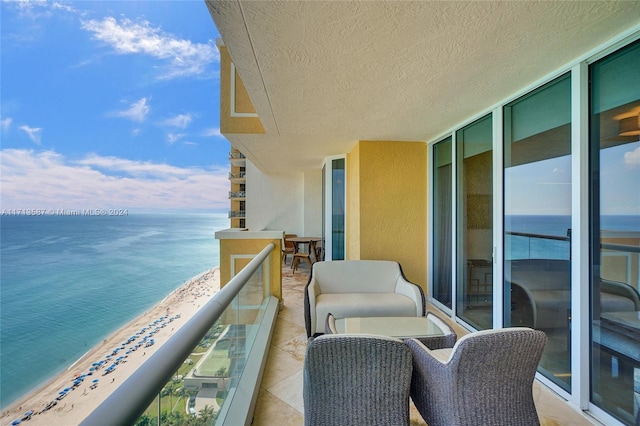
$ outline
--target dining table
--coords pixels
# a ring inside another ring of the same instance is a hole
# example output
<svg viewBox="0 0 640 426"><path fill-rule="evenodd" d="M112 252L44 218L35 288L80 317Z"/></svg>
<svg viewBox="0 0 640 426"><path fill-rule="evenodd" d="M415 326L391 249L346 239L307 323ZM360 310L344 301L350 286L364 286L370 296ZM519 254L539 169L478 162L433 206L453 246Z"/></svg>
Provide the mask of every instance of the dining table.
<svg viewBox="0 0 640 426"><path fill-rule="evenodd" d="M322 241L322 237L290 237L285 240L294 243L294 255L302 250L304 252L306 246L306 251L309 255L312 262L318 261L316 251L316 246L317 242Z"/></svg>

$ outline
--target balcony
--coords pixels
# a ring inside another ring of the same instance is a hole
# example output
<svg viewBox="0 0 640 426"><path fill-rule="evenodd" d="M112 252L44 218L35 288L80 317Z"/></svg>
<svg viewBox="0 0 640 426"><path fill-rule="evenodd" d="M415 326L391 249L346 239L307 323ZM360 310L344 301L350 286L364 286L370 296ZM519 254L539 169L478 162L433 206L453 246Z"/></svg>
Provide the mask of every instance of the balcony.
<svg viewBox="0 0 640 426"><path fill-rule="evenodd" d="M254 417L253 426L284 425L303 425L303 402L302 397L303 375L302 371L307 340L304 322L303 291L309 277L309 268L304 265L293 274L289 266L284 266L282 272L282 286L284 306L279 313L256 406ZM566 402L536 380L534 384L534 397L542 424L590 425L599 424L568 408ZM412 403L411 405L411 426L426 425ZM459 337L468 332L456 324L452 324ZM433 305L427 303L427 310L438 311Z"/></svg>
<svg viewBox="0 0 640 426"><path fill-rule="evenodd" d="M232 183L237 184L241 184L246 182L246 174L245 172L241 172L235 173L230 172L229 175L229 179Z"/></svg>
<svg viewBox="0 0 640 426"><path fill-rule="evenodd" d="M254 383L258 387L253 414L253 425L300 425L304 423L302 390L303 386L303 366L307 340L304 321L303 292L310 273L308 266L302 266L293 274L289 265L283 265L282 270L282 305L275 319L275 325L270 342L257 346L265 350L266 362L261 380ZM534 385L534 395L541 424L593 425L598 423L569 408L564 400L536 381ZM242 299L242 304L255 298L246 296L255 294L260 285L242 296L241 292L229 307L240 313L242 309L237 303ZM227 338L237 337L237 330L214 325L212 330L220 336ZM411 403L411 425L426 425L417 411ZM234 380L234 386L242 379L222 375L223 379L217 379L216 386L229 386L229 382ZM240 403L251 418L251 398L242 397ZM217 420L210 424L239 424L224 417L216 415ZM265 337L265 333L249 332L245 326L243 338L248 334ZM467 332L456 324L452 324L458 335L463 335ZM251 359L247 359L245 371L256 368ZM223 404L219 411L227 416L228 411ZM436 311L435 307L429 304L426 309ZM248 342L244 347L248 351ZM247 287L251 288L250 279Z"/></svg>
<svg viewBox="0 0 640 426"><path fill-rule="evenodd" d="M246 197L246 191L242 191L234 192L230 191L229 194L229 199L238 200L244 200ZM243 214L243 218L244 216L244 212L242 212Z"/></svg>
<svg viewBox="0 0 640 426"><path fill-rule="evenodd" d="M246 159L245 155L239 152L230 152L229 155L229 160L232 166L237 167L244 167L246 164Z"/></svg>
<svg viewBox="0 0 640 426"><path fill-rule="evenodd" d="M245 218L245 211L243 210L239 211L229 211L229 218Z"/></svg>

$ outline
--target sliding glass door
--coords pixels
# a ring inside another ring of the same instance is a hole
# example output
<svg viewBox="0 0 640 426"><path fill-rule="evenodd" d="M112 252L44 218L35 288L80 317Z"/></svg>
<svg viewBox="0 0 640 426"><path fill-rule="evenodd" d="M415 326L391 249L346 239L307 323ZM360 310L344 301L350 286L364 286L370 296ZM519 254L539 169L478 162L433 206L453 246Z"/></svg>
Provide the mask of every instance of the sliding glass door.
<svg viewBox="0 0 640 426"><path fill-rule="evenodd" d="M505 106L504 113L504 326L525 326L543 330L549 339L539 367L546 376L566 390L570 392L571 374L570 329L571 307L571 132L571 80L568 74Z"/></svg>
<svg viewBox="0 0 640 426"><path fill-rule="evenodd" d="M346 162L344 157L327 160L323 169L323 197L322 201L323 211L323 223L322 227L323 237L322 247L324 248L324 260L345 260L345 231L346 175Z"/></svg>
<svg viewBox="0 0 640 426"><path fill-rule="evenodd" d="M492 172L493 158L493 140L492 115L488 115L456 132L457 214L456 238L457 260L457 315L475 328L480 329L492 329L493 321L493 176Z"/></svg>
<svg viewBox="0 0 640 426"><path fill-rule="evenodd" d="M625 424L640 424L640 296L640 262L640 41L628 47L593 64L590 68L590 93L591 109L590 114L591 212L591 298L592 302L591 335L591 401Z"/></svg>
<svg viewBox="0 0 640 426"><path fill-rule="evenodd" d="M434 166L432 190L433 194L433 274L433 284L432 297L439 302L451 309L452 305L452 225L453 221L452 212L452 181L453 177L452 160L452 138L450 137L434 145L433 151Z"/></svg>
<svg viewBox="0 0 640 426"><path fill-rule="evenodd" d="M471 331L499 327L530 327L544 331L548 339L538 370L544 377L541 381L566 398L573 407L586 408L608 424L640 425L640 39L611 51L573 65L566 73L506 101L482 118L453 130L448 137L431 145L431 299Z"/></svg>

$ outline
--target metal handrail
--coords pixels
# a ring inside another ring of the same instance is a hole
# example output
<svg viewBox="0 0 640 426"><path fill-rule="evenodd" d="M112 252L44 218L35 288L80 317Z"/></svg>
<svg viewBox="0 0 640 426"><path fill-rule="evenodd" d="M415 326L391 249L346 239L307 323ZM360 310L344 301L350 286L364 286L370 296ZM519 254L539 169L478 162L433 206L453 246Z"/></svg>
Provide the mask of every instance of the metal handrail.
<svg viewBox="0 0 640 426"><path fill-rule="evenodd" d="M529 233L511 231L506 232L507 235L518 236L533 238L553 240L560 241L571 241L571 236L566 236L568 237L550 235ZM634 253L640 253L640 247L632 245L615 243L600 243L601 249Z"/></svg>
<svg viewBox="0 0 640 426"><path fill-rule="evenodd" d="M625 244L607 243L601 243L601 249L605 249L609 250L626 252L635 253L640 253L640 246L634 246Z"/></svg>
<svg viewBox="0 0 640 426"><path fill-rule="evenodd" d="M506 235L519 236L533 238L553 240L562 241L569 241L572 239L568 236L564 237L565 236L560 236L541 234L528 233L512 231L508 231L504 233L508 234Z"/></svg>
<svg viewBox="0 0 640 426"><path fill-rule="evenodd" d="M134 424L152 402L195 347L205 336L212 326L216 322L260 266L275 248L274 243L270 243L223 287L181 328L139 368L111 395L86 418L82 421L80 425L117 425Z"/></svg>

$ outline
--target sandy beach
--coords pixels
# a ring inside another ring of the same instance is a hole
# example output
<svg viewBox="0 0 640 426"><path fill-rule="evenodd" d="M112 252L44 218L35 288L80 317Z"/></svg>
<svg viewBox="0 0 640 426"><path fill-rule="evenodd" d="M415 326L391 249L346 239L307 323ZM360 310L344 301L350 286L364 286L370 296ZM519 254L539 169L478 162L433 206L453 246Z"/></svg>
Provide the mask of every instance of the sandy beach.
<svg viewBox="0 0 640 426"><path fill-rule="evenodd" d="M0 425L11 425L15 420L24 418L27 412L32 411L33 415L19 424L24 425L58 425L62 426L77 425L115 390L183 325L218 291L220 286L219 269L214 268L190 280L174 291L158 304L121 328L90 350L72 365L50 381L2 411ZM104 374L107 368L115 363L119 357L120 361L111 372ZM57 400L62 390L71 388L62 399ZM82 377L86 375L79 384L74 387L74 381ZM101 361L105 361L101 366L93 365ZM129 340L133 336L137 336L135 340ZM153 340L153 344L149 345L149 340ZM98 367L93 372L89 369Z"/></svg>

